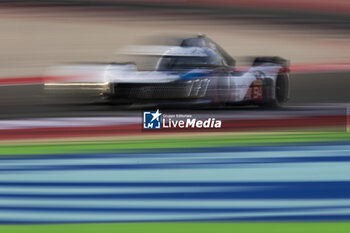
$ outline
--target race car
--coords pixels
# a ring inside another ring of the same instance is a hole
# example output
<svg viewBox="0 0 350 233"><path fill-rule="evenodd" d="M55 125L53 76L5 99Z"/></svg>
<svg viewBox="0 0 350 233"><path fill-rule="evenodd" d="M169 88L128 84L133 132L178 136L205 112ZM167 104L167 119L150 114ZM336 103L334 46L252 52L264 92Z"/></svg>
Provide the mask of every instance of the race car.
<svg viewBox="0 0 350 233"><path fill-rule="evenodd" d="M242 104L275 107L279 107L286 103L289 97L289 76L288 61L279 57L256 57L250 67L244 71L235 68L235 60L216 43L205 35L198 36L182 39L178 45L172 46L142 46L126 49L127 53L135 55L157 57L158 59L152 70L139 70L136 64L132 62L122 63L112 63L102 67L103 73L98 79L91 79L87 81L81 81L71 80L59 83L45 83L45 89L50 92L70 91L95 93L99 96L114 103L141 104L145 103L150 104L172 103L185 104L210 104L218 106Z"/></svg>

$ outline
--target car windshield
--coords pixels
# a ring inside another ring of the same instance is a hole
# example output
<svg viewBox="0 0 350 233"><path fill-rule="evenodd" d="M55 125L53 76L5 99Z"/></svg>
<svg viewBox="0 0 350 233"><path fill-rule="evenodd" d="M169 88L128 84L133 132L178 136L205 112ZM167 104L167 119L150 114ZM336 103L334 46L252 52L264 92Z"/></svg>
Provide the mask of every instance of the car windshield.
<svg viewBox="0 0 350 233"><path fill-rule="evenodd" d="M220 61L215 61L209 57L207 56L165 56L163 57L162 57L158 67L158 70L164 71L167 70L177 70L190 69L202 67L215 66L220 65Z"/></svg>

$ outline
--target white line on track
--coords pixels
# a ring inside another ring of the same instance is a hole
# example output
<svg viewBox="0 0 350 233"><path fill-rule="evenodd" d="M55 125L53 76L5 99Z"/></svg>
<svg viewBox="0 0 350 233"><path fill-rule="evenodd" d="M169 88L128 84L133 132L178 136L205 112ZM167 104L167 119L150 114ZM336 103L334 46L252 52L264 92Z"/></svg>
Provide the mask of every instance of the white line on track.
<svg viewBox="0 0 350 233"><path fill-rule="evenodd" d="M42 118L34 119L12 120L0 120L0 130L13 129L39 128L48 128L79 127L99 126L118 125L141 124L141 117L85 117L83 118Z"/></svg>

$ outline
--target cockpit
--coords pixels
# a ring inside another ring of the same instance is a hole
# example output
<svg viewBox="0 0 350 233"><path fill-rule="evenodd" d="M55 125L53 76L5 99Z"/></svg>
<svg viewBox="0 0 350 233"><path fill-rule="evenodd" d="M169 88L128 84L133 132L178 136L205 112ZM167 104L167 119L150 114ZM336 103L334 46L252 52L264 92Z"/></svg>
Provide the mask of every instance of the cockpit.
<svg viewBox="0 0 350 233"><path fill-rule="evenodd" d="M214 41L202 34L200 34L196 37L194 37L183 39L180 45L182 47L197 47L208 48L219 54L222 58L223 59L223 63L227 65L228 66L235 66L235 60L223 49L216 43Z"/></svg>
<svg viewBox="0 0 350 233"><path fill-rule="evenodd" d="M203 68L213 68L223 66L224 62L222 57L211 49L207 48L191 47L182 48L184 47L174 47L171 49L161 57L158 63L157 68L158 71L186 70L190 69Z"/></svg>

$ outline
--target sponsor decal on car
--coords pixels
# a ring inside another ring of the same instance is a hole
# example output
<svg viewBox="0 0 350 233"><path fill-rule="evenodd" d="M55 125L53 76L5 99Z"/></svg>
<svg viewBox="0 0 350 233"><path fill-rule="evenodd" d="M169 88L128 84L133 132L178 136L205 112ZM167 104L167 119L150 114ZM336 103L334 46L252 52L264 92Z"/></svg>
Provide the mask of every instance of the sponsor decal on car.
<svg viewBox="0 0 350 233"><path fill-rule="evenodd" d="M252 100L256 101L264 99L263 98L263 87L262 80L257 80L252 83L252 84L248 89L247 91L244 99L247 100Z"/></svg>

